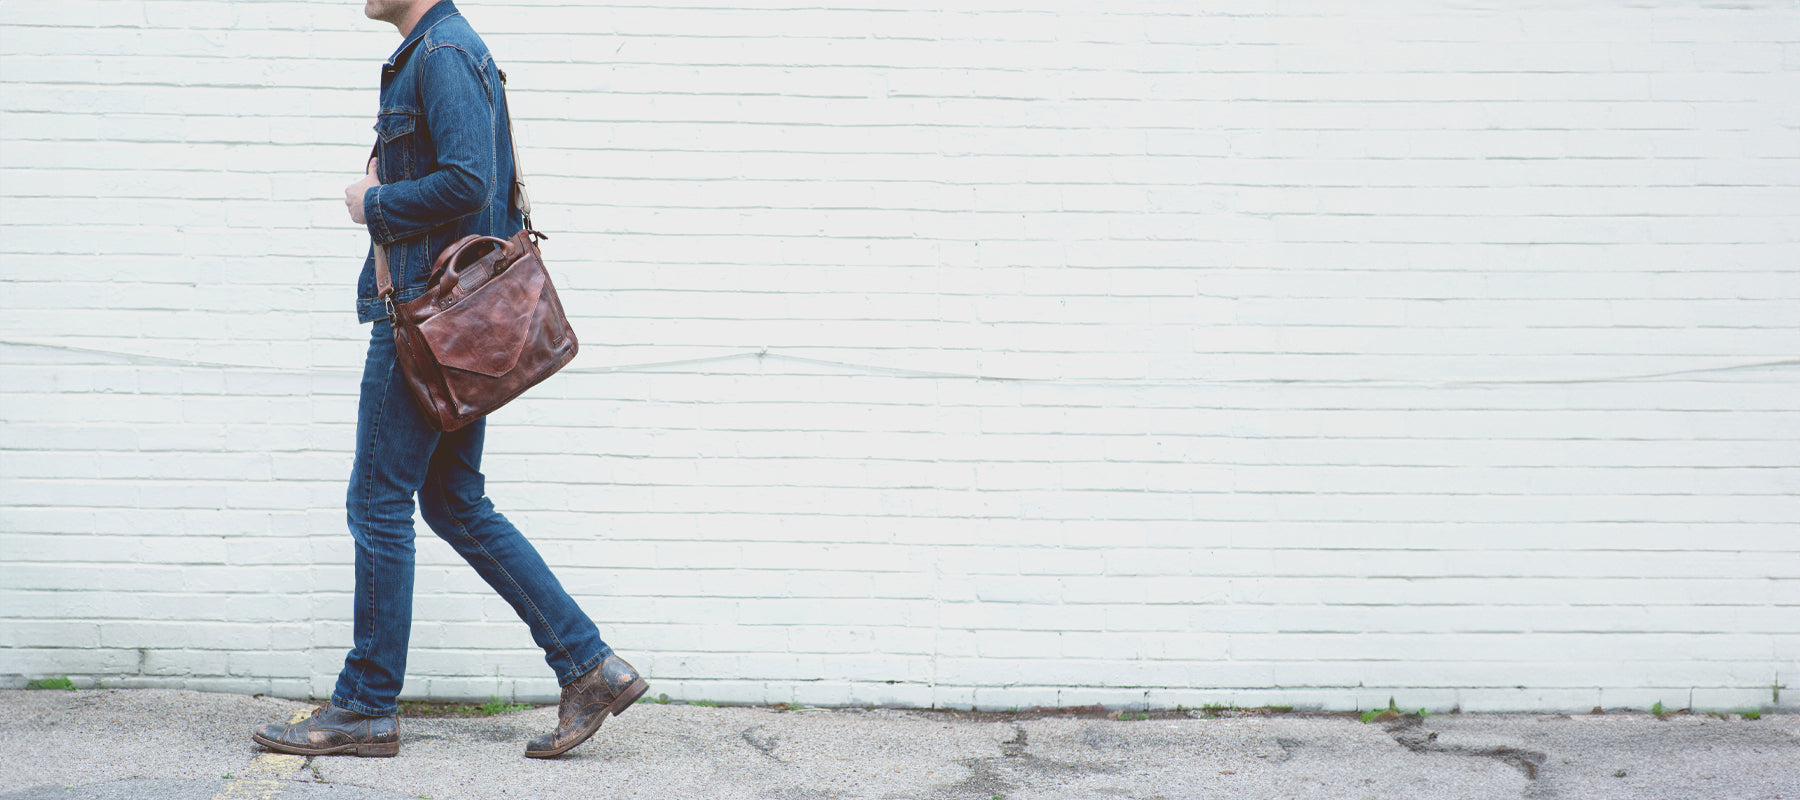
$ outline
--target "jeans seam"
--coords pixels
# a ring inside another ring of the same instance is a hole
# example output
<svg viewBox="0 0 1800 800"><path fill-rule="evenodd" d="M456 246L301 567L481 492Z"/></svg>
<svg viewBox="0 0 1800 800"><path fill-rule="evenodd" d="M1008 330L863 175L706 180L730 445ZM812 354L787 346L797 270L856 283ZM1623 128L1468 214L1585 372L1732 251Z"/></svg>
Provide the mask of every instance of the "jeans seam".
<svg viewBox="0 0 1800 800"><path fill-rule="evenodd" d="M459 534L472 543L519 594L520 598L537 618L555 643L564 660L574 667L573 654L529 595L498 559L494 557L481 541L470 534L461 515L451 507L448 490L441 470L431 478L437 485L437 501L443 504L446 515L453 521Z"/></svg>
<svg viewBox="0 0 1800 800"><path fill-rule="evenodd" d="M565 686L571 683L594 668L600 663L604 661L607 656L612 654L610 647L603 647L601 652L586 662L576 667L567 682L559 681L559 685Z"/></svg>
<svg viewBox="0 0 1800 800"><path fill-rule="evenodd" d="M392 386L395 367L391 366L384 371L384 378L370 428L368 450L370 460L374 460L381 429L385 416L388 392ZM365 541L369 537L372 526L374 468L364 470L363 482L361 531L357 531ZM354 690L359 693L366 692L365 670L362 663L368 660L369 654L365 652L355 668L352 683ZM368 604L368 617L371 621L371 639L376 636L374 620L374 593L370 591L364 599ZM357 703L363 710L370 707ZM356 580L361 581L362 576L358 575ZM359 541L358 547L366 546ZM360 713L368 712L353 708Z"/></svg>

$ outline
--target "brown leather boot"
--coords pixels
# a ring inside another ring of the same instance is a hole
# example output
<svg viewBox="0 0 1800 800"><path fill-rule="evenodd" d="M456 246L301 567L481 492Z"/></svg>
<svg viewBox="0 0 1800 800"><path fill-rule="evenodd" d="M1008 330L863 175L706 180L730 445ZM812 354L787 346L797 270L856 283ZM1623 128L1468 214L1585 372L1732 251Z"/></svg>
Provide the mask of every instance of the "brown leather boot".
<svg viewBox="0 0 1800 800"><path fill-rule="evenodd" d="M554 732L534 738L528 744L524 755L534 758L548 758L558 756L584 742L594 734L608 715L617 716L647 692L648 684L632 666L614 654L608 657L599 665L563 688L559 708L559 722Z"/></svg>
<svg viewBox="0 0 1800 800"><path fill-rule="evenodd" d="M263 725L253 733L253 741L276 752L308 756L346 754L367 757L389 757L397 755L399 748L397 716L366 716L328 704L317 709L309 718L296 723Z"/></svg>

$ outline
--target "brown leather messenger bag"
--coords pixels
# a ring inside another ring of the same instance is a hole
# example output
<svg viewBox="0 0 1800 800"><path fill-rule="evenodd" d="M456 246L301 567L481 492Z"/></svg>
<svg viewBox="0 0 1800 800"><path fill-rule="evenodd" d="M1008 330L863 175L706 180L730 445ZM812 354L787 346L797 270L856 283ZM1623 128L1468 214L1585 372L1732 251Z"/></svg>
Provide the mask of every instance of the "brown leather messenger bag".
<svg viewBox="0 0 1800 800"><path fill-rule="evenodd" d="M508 239L476 235L464 236L437 256L424 294L406 302L396 302L384 246L375 246L377 288L389 311L399 365L410 391L427 420L440 431L454 431L495 410L564 367L576 354L578 346L536 243L547 236L531 228L529 199L522 182L515 139L512 200L522 212L525 228ZM512 137L511 114L508 105L508 131Z"/></svg>

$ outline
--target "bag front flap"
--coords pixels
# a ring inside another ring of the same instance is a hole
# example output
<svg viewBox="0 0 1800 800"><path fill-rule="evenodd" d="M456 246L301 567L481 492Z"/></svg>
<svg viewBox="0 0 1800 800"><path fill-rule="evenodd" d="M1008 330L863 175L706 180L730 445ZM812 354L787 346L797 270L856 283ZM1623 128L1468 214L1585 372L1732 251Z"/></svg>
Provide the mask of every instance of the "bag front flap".
<svg viewBox="0 0 1800 800"><path fill-rule="evenodd" d="M501 377L516 365L524 348L533 335L532 320L548 275L530 259L522 258L510 268L454 304L420 323L418 327L431 351L443 366L494 377Z"/></svg>

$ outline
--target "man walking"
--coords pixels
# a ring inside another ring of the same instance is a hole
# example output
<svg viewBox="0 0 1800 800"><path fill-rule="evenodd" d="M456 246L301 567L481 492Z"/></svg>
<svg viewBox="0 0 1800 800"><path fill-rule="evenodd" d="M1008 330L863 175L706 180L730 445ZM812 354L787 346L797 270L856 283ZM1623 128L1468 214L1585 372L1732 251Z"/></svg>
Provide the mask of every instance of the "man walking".
<svg viewBox="0 0 1800 800"><path fill-rule="evenodd" d="M506 239L524 227L516 204L509 124L499 69L482 41L450 0L366 0L365 15L395 25L404 40L382 69L376 149L363 177L345 190L349 217L368 228L373 243L358 284L358 318L373 325L361 386L355 455L347 501L348 523L356 544L353 641L329 703L301 723L261 726L252 739L270 750L303 755L393 756L399 749L396 699L403 685L412 611L414 560L413 500L431 529L454 548L523 618L563 688L557 728L527 743L526 757L557 757L588 739L608 716L620 714L646 692L647 682L602 640L595 625L558 582L536 550L486 497L480 464L486 420L443 434L433 429L413 402L399 371L387 305L375 290L374 247L384 248L399 303L424 290L434 258L448 245L471 233Z"/></svg>

